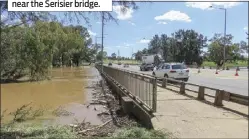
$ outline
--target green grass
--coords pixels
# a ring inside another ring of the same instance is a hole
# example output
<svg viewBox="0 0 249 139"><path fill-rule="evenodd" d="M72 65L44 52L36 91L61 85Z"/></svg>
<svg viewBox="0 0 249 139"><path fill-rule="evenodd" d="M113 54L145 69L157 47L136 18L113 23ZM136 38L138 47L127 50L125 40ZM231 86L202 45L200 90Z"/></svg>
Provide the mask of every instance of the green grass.
<svg viewBox="0 0 249 139"><path fill-rule="evenodd" d="M78 137L76 132L73 132L71 128L66 126L43 126L39 124L33 124L15 123L10 123L12 124L2 125L1 128L1 138L51 138L49 139L56 138L76 138Z"/></svg>
<svg viewBox="0 0 249 139"><path fill-rule="evenodd" d="M62 139L71 138L69 139L76 138L85 138L73 131L71 127L67 126L46 126L39 124L29 124L17 123L13 123L11 124L6 124L1 126L1 138L38 138L53 139L58 138ZM162 131L153 130L149 130L144 128L138 127L133 127L131 128L124 128L116 130L115 132L108 137L104 137L107 139L107 138L111 139L124 138L146 138L150 139L151 138L162 139L166 139L173 138L172 134L162 132Z"/></svg>
<svg viewBox="0 0 249 139"><path fill-rule="evenodd" d="M116 139L117 138L145 138L149 139L153 138L160 139L166 139L173 138L173 136L171 134L162 132L162 131L153 130L149 130L144 128L138 127L135 127L131 128L125 128L117 130L111 137Z"/></svg>
<svg viewBox="0 0 249 139"><path fill-rule="evenodd" d="M243 67L247 67L248 66L248 62L246 61L238 61L234 63L229 62L225 63L226 66L231 67L237 67L235 66ZM204 61L202 65L203 66L212 67L216 67L216 64L214 62Z"/></svg>
<svg viewBox="0 0 249 139"><path fill-rule="evenodd" d="M230 63L232 62L228 62L227 61L226 66L231 67L237 67L235 66L243 67L247 67L248 65L248 61L236 61L238 62ZM125 63L132 64L141 64L141 61L133 60L120 60L120 61L123 65ZM214 62L204 61L202 65L202 66L211 67L216 67L216 64ZM106 64L110 63L109 62L117 64L119 62L118 60L109 60L105 59L104 62Z"/></svg>
<svg viewBox="0 0 249 139"><path fill-rule="evenodd" d="M14 116L13 120L7 123L2 123L0 128L1 132L0 138L40 138L51 139L56 138L61 139L66 138L64 139L80 138L84 138L84 137L73 131L72 127L67 126L63 125L46 125L42 123L44 122L35 123L29 120L34 120L37 116L41 116L41 110L32 110L32 107L29 107L30 103L25 105L24 105L19 108L14 112L12 113ZM117 130L112 134L105 138L151 138L166 139L172 137L167 132L167 134L161 131L152 130L148 130L144 128L135 126L131 128L122 128ZM5 117L1 114L1 121Z"/></svg>

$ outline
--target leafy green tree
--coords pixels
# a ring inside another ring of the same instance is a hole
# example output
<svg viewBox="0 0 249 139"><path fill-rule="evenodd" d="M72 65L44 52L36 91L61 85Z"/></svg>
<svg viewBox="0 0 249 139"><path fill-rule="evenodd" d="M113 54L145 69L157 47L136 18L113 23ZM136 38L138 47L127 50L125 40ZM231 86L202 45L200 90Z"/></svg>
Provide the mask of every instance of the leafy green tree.
<svg viewBox="0 0 249 139"><path fill-rule="evenodd" d="M208 50L209 52L209 56L211 61L215 62L217 65L218 66L222 66L226 61L231 60L236 61L238 58L240 54L239 51L239 44L233 43L232 42L233 36L229 34L229 35L225 36L227 37L225 38L220 34L215 34L211 40L211 43ZM225 62L224 59L224 39L226 43L225 50Z"/></svg>
<svg viewBox="0 0 249 139"><path fill-rule="evenodd" d="M207 46L206 45L207 38L203 36L204 35L198 33L193 30L183 30L181 29L170 35L172 36L168 36L165 34L160 35L162 36L155 35L150 42L148 46L148 51L147 49L148 54L162 54L163 57L166 62L184 62L187 64L198 63L196 64L201 65L203 61L202 57L201 59L202 48Z"/></svg>
<svg viewBox="0 0 249 139"><path fill-rule="evenodd" d="M38 21L30 26L23 26L17 27L10 29L6 29L2 30L1 37L3 41L1 41L1 68L1 77L7 79L15 80L24 76L30 76L30 80L38 80L42 79L47 78L47 71L49 66L59 66L63 65L65 66L74 65L79 66L81 62L86 61L91 61L91 57L94 57L97 52L97 47L85 46L90 45L91 41L89 38L89 34L86 28L77 26L64 26L57 22L50 22ZM1 27L4 28L9 28L7 27Z"/></svg>
<svg viewBox="0 0 249 139"><path fill-rule="evenodd" d="M112 53L111 56L111 57L114 61L116 58L116 53Z"/></svg>
<svg viewBox="0 0 249 139"><path fill-rule="evenodd" d="M96 57L97 60L101 61L102 59L102 52L100 51L99 51ZM107 52L105 51L103 51L103 60L104 59L108 58L107 57Z"/></svg>

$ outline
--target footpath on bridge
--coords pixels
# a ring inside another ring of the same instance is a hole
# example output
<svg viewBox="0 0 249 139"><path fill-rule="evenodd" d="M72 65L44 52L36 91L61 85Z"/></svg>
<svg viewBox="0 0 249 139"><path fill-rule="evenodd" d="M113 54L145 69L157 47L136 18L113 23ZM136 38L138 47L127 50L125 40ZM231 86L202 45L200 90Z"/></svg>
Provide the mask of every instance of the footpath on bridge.
<svg viewBox="0 0 249 139"><path fill-rule="evenodd" d="M215 107L196 100L187 96L182 95L167 89L158 86L157 91L158 89L157 113L155 113L155 117L152 119L152 123L155 129L164 130L173 133L173 135L179 138L248 138L248 119L242 116L221 108ZM248 115L248 109L243 107L243 109Z"/></svg>

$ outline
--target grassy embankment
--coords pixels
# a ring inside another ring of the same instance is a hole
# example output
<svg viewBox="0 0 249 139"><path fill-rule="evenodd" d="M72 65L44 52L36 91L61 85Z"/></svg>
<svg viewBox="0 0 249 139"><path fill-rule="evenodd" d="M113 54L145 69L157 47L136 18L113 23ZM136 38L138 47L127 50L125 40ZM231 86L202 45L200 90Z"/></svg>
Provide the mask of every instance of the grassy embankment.
<svg viewBox="0 0 249 139"><path fill-rule="evenodd" d="M248 62L246 61L239 61L232 63L228 62L227 61L226 66L231 67L235 67L237 66L242 67L246 67L248 66ZM121 63L136 64L141 64L141 61L133 60L122 60L120 61ZM209 67L216 67L216 64L214 62L204 61L202 65L202 66ZM104 64L105 62L106 64L110 62L117 64L118 62L117 60L104 60Z"/></svg>
<svg viewBox="0 0 249 139"><path fill-rule="evenodd" d="M74 128L67 125L62 126L56 125L44 125L44 123L40 123L32 122L32 120L34 120L43 114L44 110L34 110L30 107L27 106L29 105L25 105L21 107L16 111L9 114L13 116L13 120L7 123L2 123L1 126L1 138L84 138L84 135L79 134ZM108 136L101 138L155 138L159 138L163 139L172 138L172 134L167 134L163 132L154 130L147 130L147 129L135 126L136 127L128 128L121 128L117 130L113 133ZM6 115L4 111L1 114L1 121L3 121L4 115ZM83 123L79 123L79 125L81 124Z"/></svg>

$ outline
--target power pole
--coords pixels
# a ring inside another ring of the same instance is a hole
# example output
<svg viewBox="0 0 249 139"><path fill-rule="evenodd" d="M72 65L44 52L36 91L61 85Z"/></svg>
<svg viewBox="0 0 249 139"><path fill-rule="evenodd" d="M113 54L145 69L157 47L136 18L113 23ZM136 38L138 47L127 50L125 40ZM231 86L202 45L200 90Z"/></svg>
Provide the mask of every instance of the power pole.
<svg viewBox="0 0 249 139"><path fill-rule="evenodd" d="M97 47L97 36L95 36L95 47Z"/></svg>
<svg viewBox="0 0 249 139"><path fill-rule="evenodd" d="M103 47L104 39L104 35L103 37L104 33L104 12L102 12L102 34L101 38L102 42L101 40L102 44L101 49L101 71L103 74L103 49L104 45Z"/></svg>
<svg viewBox="0 0 249 139"><path fill-rule="evenodd" d="M118 49L118 55L120 61L120 54Z"/></svg>
<svg viewBox="0 0 249 139"><path fill-rule="evenodd" d="M224 27L224 43L223 56L224 61L223 66L223 70L225 70L226 57L225 53L226 55L226 50L225 52L226 48L226 23L227 13L227 9L223 8L225 12L225 16Z"/></svg>
<svg viewBox="0 0 249 139"><path fill-rule="evenodd" d="M133 65L133 47L132 49L132 53L131 57L132 63Z"/></svg>

